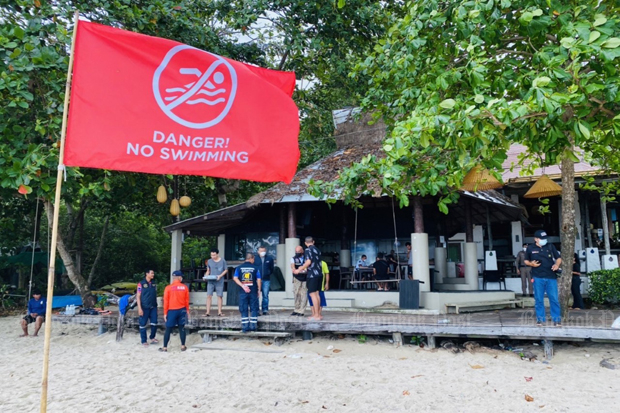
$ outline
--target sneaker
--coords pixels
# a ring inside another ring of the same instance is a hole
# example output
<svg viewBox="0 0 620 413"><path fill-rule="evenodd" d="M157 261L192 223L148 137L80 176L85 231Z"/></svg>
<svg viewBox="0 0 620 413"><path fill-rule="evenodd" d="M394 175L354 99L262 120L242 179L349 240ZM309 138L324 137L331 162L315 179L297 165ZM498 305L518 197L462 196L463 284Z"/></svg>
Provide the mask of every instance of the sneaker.
<svg viewBox="0 0 620 413"><path fill-rule="evenodd" d="M264 311L263 310L262 315L269 315L269 312L268 311Z"/></svg>
<svg viewBox="0 0 620 413"><path fill-rule="evenodd" d="M297 316L300 317L304 317L304 314L302 313L297 313Z"/></svg>
<svg viewBox="0 0 620 413"><path fill-rule="evenodd" d="M297 312L293 312L289 315L292 316L296 316L299 314Z"/></svg>
<svg viewBox="0 0 620 413"><path fill-rule="evenodd" d="M542 321L537 321L536 326L541 327L543 327L543 323L545 322Z"/></svg>
<svg viewBox="0 0 620 413"><path fill-rule="evenodd" d="M554 322L554 327L562 327L562 326L561 322Z"/></svg>

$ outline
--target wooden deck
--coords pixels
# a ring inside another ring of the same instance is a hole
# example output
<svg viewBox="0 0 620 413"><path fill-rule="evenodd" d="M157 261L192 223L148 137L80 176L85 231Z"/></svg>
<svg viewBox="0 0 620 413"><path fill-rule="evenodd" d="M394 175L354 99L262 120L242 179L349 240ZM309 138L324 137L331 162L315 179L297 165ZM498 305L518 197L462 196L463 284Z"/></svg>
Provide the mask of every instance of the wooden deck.
<svg viewBox="0 0 620 413"><path fill-rule="evenodd" d="M561 327L555 327L549 322L545 327L536 327L534 309L518 309L451 315L398 314L361 311L324 311L324 321L310 321L306 318L289 316L291 309L272 311L269 316L259 316L258 329L264 331L270 331L354 334L379 335L391 335L395 333L410 336L426 336L433 341L435 337L491 338L574 341L582 340L608 342L620 342L620 329L612 329L611 325L615 318L620 316L620 311L598 310L571 311ZM239 312L232 308L224 308L224 317L213 316L205 317L204 310L193 310L187 327L191 329L236 330L241 328ZM117 322L117 313L105 316L74 316L54 315L53 320L57 323L69 323L99 325L115 329ZM132 311L126 317L126 327L138 327L137 311ZM159 326L163 327L163 317L160 309Z"/></svg>

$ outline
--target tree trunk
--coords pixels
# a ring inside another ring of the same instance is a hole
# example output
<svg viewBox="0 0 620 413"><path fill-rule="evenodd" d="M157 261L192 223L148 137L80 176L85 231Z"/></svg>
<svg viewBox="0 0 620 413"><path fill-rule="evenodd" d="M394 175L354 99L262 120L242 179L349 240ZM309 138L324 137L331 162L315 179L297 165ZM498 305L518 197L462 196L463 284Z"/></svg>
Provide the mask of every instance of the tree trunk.
<svg viewBox="0 0 620 413"><path fill-rule="evenodd" d="M96 268L101 256L103 248L105 235L108 227L110 217L108 215L105 220L100 239L100 241L96 257L91 268L87 282L87 286L90 290L94 276Z"/></svg>
<svg viewBox="0 0 620 413"><path fill-rule="evenodd" d="M83 300L84 306L86 306L92 301L89 299L90 293L86 280L78 271L77 273L73 258L65 245L60 231L58 231L57 238L57 246L58 252L63 261L67 271L68 277L77 289ZM52 223L54 207L51 201L45 199L44 206L48 220L50 231L52 228Z"/></svg>
<svg viewBox="0 0 620 413"><path fill-rule="evenodd" d="M611 254L610 247L609 231L607 211L606 204L606 200L603 194L601 193L600 195L601 213L602 220L603 236L606 256Z"/></svg>
<svg viewBox="0 0 620 413"><path fill-rule="evenodd" d="M575 200L574 177L574 162L565 155L563 155L561 163L562 189L561 243L562 269L562 276L559 278L558 283L560 302L563 318L567 317L568 309L568 303L571 293L572 271L576 229L575 224Z"/></svg>
<svg viewBox="0 0 620 413"><path fill-rule="evenodd" d="M422 200L421 196L413 196L413 204L414 226L414 233L424 233L423 211Z"/></svg>

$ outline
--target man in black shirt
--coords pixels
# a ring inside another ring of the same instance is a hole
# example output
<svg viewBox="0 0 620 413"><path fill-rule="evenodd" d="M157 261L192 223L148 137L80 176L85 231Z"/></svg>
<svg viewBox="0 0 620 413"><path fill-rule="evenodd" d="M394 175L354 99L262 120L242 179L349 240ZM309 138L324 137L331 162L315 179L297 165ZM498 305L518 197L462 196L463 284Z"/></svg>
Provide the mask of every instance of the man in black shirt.
<svg viewBox="0 0 620 413"><path fill-rule="evenodd" d="M373 273L378 286L377 291L389 291L388 283L380 282L388 279L389 265L384 259L384 253L378 253L376 260L371 266L373 269Z"/></svg>
<svg viewBox="0 0 620 413"><path fill-rule="evenodd" d="M312 309L312 316L307 319L317 321L322 319L320 312L320 293L322 286L322 282L323 276L321 264L321 254L317 247L314 244L314 239L309 235L305 240L306 249L304 253L305 263L295 271L294 274L304 273L302 272L307 271L307 289L313 304Z"/></svg>
<svg viewBox="0 0 620 413"><path fill-rule="evenodd" d="M573 296L573 309L584 309L585 307L583 299L580 291L581 279L580 265L579 258L577 253L575 253L572 271L572 275L571 292Z"/></svg>
<svg viewBox="0 0 620 413"><path fill-rule="evenodd" d="M560 268L561 262L560 254L553 244L547 244L547 233L541 229L535 232L535 244L528 246L525 256L524 262L527 266L532 267L531 273L534 285L535 308L538 326L542 326L546 319L544 303L545 292L549 300L551 317L555 326L561 326L561 313L558 296L557 275L556 271Z"/></svg>

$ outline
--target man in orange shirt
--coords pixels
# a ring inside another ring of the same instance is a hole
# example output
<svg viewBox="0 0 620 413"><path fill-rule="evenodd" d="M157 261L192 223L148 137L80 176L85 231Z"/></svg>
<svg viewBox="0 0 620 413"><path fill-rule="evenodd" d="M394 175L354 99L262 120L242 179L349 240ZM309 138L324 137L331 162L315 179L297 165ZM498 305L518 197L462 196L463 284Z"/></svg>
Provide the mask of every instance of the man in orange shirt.
<svg viewBox="0 0 620 413"><path fill-rule="evenodd" d="M173 327L178 326L181 343L181 352L186 350L185 342L186 336L184 327L189 318L189 289L186 285L182 283L183 273L177 270L173 272L173 282L165 288L164 295L164 318L166 325L163 348L158 349L166 353L171 331Z"/></svg>

